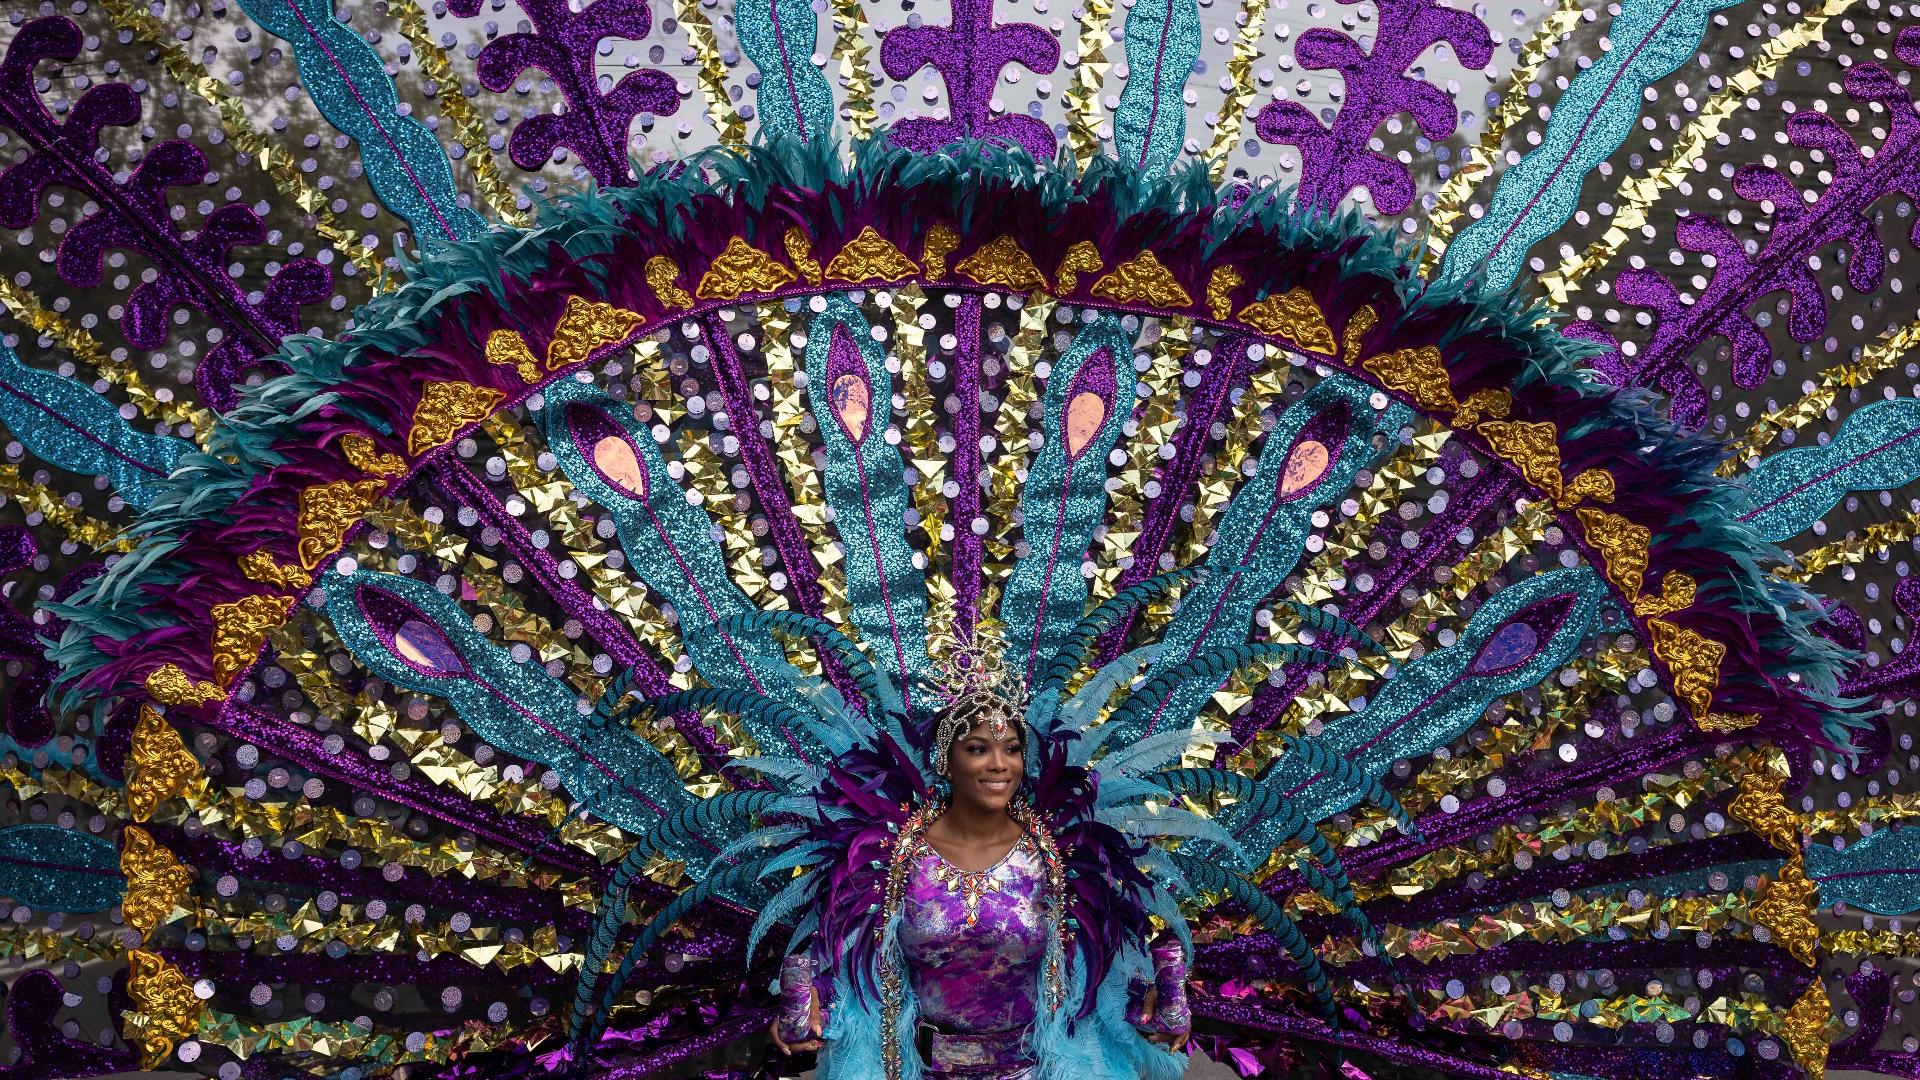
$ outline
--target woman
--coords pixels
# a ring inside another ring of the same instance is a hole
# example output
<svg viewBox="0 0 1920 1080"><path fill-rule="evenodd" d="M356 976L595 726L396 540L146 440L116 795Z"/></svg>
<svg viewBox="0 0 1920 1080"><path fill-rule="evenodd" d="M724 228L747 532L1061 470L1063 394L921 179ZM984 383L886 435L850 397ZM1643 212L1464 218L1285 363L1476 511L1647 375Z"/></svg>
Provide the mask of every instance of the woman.
<svg viewBox="0 0 1920 1080"><path fill-rule="evenodd" d="M1015 703L997 694L964 695L938 716L932 771L941 779L937 798L910 818L895 849L881 924L896 938L898 949L881 948L879 977L884 997L879 1033L897 1027L902 1009L912 1009L912 1061L890 1040L880 1048L889 1075L978 1080L1040 1080L1047 1077L1109 1075L1114 1061L1137 1060L1128 1076L1178 1074L1182 1059L1146 1046L1134 1032L1115 1033L1097 1009L1078 1024L1063 1022L1062 980L1068 936L1062 934L1062 873L1052 837L1021 795L1027 774L1026 733ZM811 1004L812 1039L789 1044L774 1024L774 1040L786 1054L822 1048L820 1076L833 1079L858 1076L838 1042L865 1036L867 1023L838 1023L815 989ZM1142 1028L1153 1024L1157 999L1149 971L1135 970L1128 996L1141 1001L1133 1020ZM1182 1030L1140 1032L1176 1052L1188 1041ZM1039 1051L1058 1042L1057 1056Z"/></svg>

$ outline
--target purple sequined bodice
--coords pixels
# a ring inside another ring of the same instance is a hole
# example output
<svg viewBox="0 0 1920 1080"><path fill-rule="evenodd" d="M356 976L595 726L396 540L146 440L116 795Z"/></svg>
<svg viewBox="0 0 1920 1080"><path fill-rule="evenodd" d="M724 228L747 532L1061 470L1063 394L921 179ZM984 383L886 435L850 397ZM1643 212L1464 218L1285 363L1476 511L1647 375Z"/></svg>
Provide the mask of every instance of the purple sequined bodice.
<svg viewBox="0 0 1920 1080"><path fill-rule="evenodd" d="M1048 929L1044 908L1045 870L1032 836L1023 836L1004 858L989 870L971 873L952 867L922 839L914 852L904 900L904 917L900 935L922 1021L952 1033L987 1033L1025 1030L1035 1019L1039 972L1046 953ZM1023 1070L966 1075L1021 1077Z"/></svg>

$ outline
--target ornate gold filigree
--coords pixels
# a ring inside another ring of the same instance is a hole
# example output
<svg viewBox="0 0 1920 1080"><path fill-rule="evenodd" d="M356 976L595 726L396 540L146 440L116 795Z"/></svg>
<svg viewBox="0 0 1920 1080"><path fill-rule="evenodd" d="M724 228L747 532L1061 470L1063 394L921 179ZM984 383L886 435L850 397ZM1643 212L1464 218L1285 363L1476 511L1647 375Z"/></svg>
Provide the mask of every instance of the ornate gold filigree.
<svg viewBox="0 0 1920 1080"><path fill-rule="evenodd" d="M1647 621L1654 654L1667 666L1672 676L1675 694L1687 707L1697 723L1709 716L1718 682L1719 669L1728 649L1725 645L1663 619L1654 618Z"/></svg>
<svg viewBox="0 0 1920 1080"><path fill-rule="evenodd" d="M303 589L311 584L312 576L301 568L280 564L270 552L263 548L240 556L237 563L243 575L249 580L291 589Z"/></svg>
<svg viewBox="0 0 1920 1080"><path fill-rule="evenodd" d="M124 827L120 867L127 882L122 908L126 924L140 931L143 938L163 922L185 896L194 876L193 871L182 864L144 829L134 825Z"/></svg>
<svg viewBox="0 0 1920 1080"><path fill-rule="evenodd" d="M1240 321L1265 335L1281 338L1300 350L1330 355L1335 348L1334 338L1323 313L1308 288L1297 286L1282 294L1268 296L1243 308L1238 315Z"/></svg>
<svg viewBox="0 0 1920 1080"><path fill-rule="evenodd" d="M1063 257L1057 269L1055 278L1060 295L1070 294L1077 287L1079 274L1094 274L1105 268L1097 246L1092 241L1082 240L1071 245Z"/></svg>
<svg viewBox="0 0 1920 1080"><path fill-rule="evenodd" d="M190 679L182 669L171 663L166 663L146 677L145 686L148 696L154 701L167 705L198 705L209 701L222 700L227 696L222 689L210 682L202 681L197 683Z"/></svg>
<svg viewBox="0 0 1920 1080"><path fill-rule="evenodd" d="M1683 610L1692 605L1697 595L1697 583L1692 576L1680 571L1669 571L1661 579L1661 592L1659 596L1641 596L1634 604L1634 612L1642 617L1660 616Z"/></svg>
<svg viewBox="0 0 1920 1080"><path fill-rule="evenodd" d="M1094 284L1090 293L1122 303L1132 303L1164 308L1188 307L1193 303L1191 296L1150 250L1144 250L1133 258L1120 264Z"/></svg>
<svg viewBox="0 0 1920 1080"><path fill-rule="evenodd" d="M786 230L783 236L783 246L788 257L794 266L810 284L819 285L823 277L822 267L811 255L811 239L802 227L794 226Z"/></svg>
<svg viewBox="0 0 1920 1080"><path fill-rule="evenodd" d="M1606 575L1630 603L1639 599L1648 565L1651 530L1620 515L1596 508L1584 507L1574 512L1584 526L1587 542L1603 556Z"/></svg>
<svg viewBox="0 0 1920 1080"><path fill-rule="evenodd" d="M302 566L309 571L315 569L321 559L339 548L346 533L360 518L385 488L387 482L378 478L356 481L335 481L310 487L300 493L296 523L298 542L297 548Z"/></svg>
<svg viewBox="0 0 1920 1080"><path fill-rule="evenodd" d="M1614 484L1611 475L1600 469L1590 469L1581 473L1568 485L1563 478L1557 428L1550 422L1488 420L1479 424L1478 429L1495 452L1515 463L1528 481L1551 496L1560 509L1570 508L1586 497L1605 502L1613 502Z"/></svg>
<svg viewBox="0 0 1920 1080"><path fill-rule="evenodd" d="M867 226L826 265L825 274L827 279L848 283L876 280L895 282L916 276L920 268L893 244L879 235L873 227Z"/></svg>
<svg viewBox="0 0 1920 1080"><path fill-rule="evenodd" d="M1698 721L1696 726L1702 731L1719 734L1732 733L1755 727L1760 723L1761 717L1756 713L1738 714L1716 713L1709 713L1705 718Z"/></svg>
<svg viewBox="0 0 1920 1080"><path fill-rule="evenodd" d="M646 321L641 314L606 303L591 301L577 295L570 296L547 349L546 368L552 371L589 359L596 350L624 341Z"/></svg>
<svg viewBox="0 0 1920 1080"><path fill-rule="evenodd" d="M340 439L342 451L350 464L368 474L379 476L396 476L405 474L406 466L405 460L395 454L378 452L376 446L370 437L357 434L347 434Z"/></svg>
<svg viewBox="0 0 1920 1080"><path fill-rule="evenodd" d="M1378 315L1370 305L1363 305L1352 314L1342 332L1342 358L1350 364L1356 363L1363 353L1364 336L1378 325Z"/></svg>
<svg viewBox="0 0 1920 1080"><path fill-rule="evenodd" d="M537 359L519 332L506 329L496 329L490 334L484 349L484 354L489 363L513 368L524 382L531 384L540 381L542 376Z"/></svg>
<svg viewBox="0 0 1920 1080"><path fill-rule="evenodd" d="M127 990L133 1006L127 1016L128 1034L141 1043L141 1068L151 1070L168 1058L177 1043L197 1030L204 1006L186 976L157 954L136 948L129 953Z"/></svg>
<svg viewBox="0 0 1920 1080"><path fill-rule="evenodd" d="M1003 235L980 248L956 265L957 272L978 284L989 286L999 286L1021 292L1045 289L1048 283L1030 257L1010 235Z"/></svg>
<svg viewBox="0 0 1920 1080"><path fill-rule="evenodd" d="M796 281L794 272L739 237L733 237L702 277L696 289L696 295L703 299L731 300L745 294L772 292Z"/></svg>
<svg viewBox="0 0 1920 1080"><path fill-rule="evenodd" d="M1827 1073L1827 1062L1830 1046L1826 1030L1831 1018L1831 1003L1822 981L1816 976L1783 1017L1780 1026L1780 1036L1794 1059L1808 1077L1824 1077Z"/></svg>
<svg viewBox="0 0 1920 1080"><path fill-rule="evenodd" d="M1728 805L1728 813L1776 848L1794 856L1801 854L1801 830L1798 816L1787 806L1782 791L1786 776L1770 765L1768 752L1764 749L1755 752L1748 767L1740 774L1738 792Z"/></svg>
<svg viewBox="0 0 1920 1080"><path fill-rule="evenodd" d="M1232 294L1246 280L1234 266L1224 265L1215 269L1210 275L1207 290L1207 299L1210 312L1214 319L1224 321L1230 317L1233 309Z"/></svg>
<svg viewBox="0 0 1920 1080"><path fill-rule="evenodd" d="M1385 388L1410 395L1420 407L1431 412L1458 411L1458 402L1453 392L1440 350L1432 345L1423 347L1400 349L1367 357L1360 365L1380 379Z"/></svg>
<svg viewBox="0 0 1920 1080"><path fill-rule="evenodd" d="M412 425L408 438L408 452L415 456L450 442L461 428L486 419L506 399L503 391L459 381L428 382L414 411Z"/></svg>
<svg viewBox="0 0 1920 1080"><path fill-rule="evenodd" d="M1460 404L1452 422L1455 427L1470 428L1478 424L1482 413L1503 419L1509 415L1512 403L1511 395L1506 389L1488 388L1473 392Z"/></svg>
<svg viewBox="0 0 1920 1080"><path fill-rule="evenodd" d="M1749 906L1749 913L1757 924L1766 927L1774 939L1796 959L1811 967L1817 962L1818 930L1810 915L1818 900L1818 888L1805 874L1802 858L1797 855L1782 865L1779 875L1771 882L1763 884L1760 899Z"/></svg>
<svg viewBox="0 0 1920 1080"><path fill-rule="evenodd" d="M214 682L221 687L230 686L234 678L249 666L258 655L268 632L284 623L296 600L290 596L254 595L236 601L213 605L211 609Z"/></svg>
<svg viewBox="0 0 1920 1080"><path fill-rule="evenodd" d="M161 804L190 790L203 777L200 762L185 747L177 731L152 706L143 704L131 736L127 789L127 803L134 822L146 822Z"/></svg>
<svg viewBox="0 0 1920 1080"><path fill-rule="evenodd" d="M935 224L928 232L923 245L923 259L926 279L936 280L945 276L947 271L947 259L960 243L960 238L955 230L943 224Z"/></svg>
<svg viewBox="0 0 1920 1080"><path fill-rule="evenodd" d="M694 300L678 283L681 270L667 255L657 255L650 258L645 265L644 272L647 283L661 304L668 308L685 309L693 306Z"/></svg>

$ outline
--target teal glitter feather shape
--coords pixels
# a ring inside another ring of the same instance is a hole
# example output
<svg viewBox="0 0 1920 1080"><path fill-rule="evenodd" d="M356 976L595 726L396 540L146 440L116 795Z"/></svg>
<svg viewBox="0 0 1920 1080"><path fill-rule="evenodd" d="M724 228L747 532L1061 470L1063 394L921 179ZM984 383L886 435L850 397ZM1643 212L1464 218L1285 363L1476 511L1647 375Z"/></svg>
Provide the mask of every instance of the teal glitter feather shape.
<svg viewBox="0 0 1920 1080"><path fill-rule="evenodd" d="M873 339L870 326L857 307L843 296L830 296L809 325L805 357L808 399L825 449L824 489L846 557L847 595L862 638L877 661L891 668L911 708L913 680L930 674L925 642L927 603L924 577L906 535L907 492L901 455L889 436L892 390L884 349Z"/></svg>
<svg viewBox="0 0 1920 1080"><path fill-rule="evenodd" d="M1345 492L1356 473L1378 461L1377 437L1390 446L1413 412L1397 403L1377 411L1371 403L1376 391L1352 379L1337 375L1320 383L1285 410L1266 437L1258 466L1231 500L1207 554L1205 577L1189 590L1163 637L1166 652L1149 676L1189 660L1202 649L1245 643L1256 608L1295 570L1312 528L1313 513ZM1127 738L1186 728L1218 687L1200 681L1182 686L1162 702L1143 730L1117 734Z"/></svg>
<svg viewBox="0 0 1920 1080"><path fill-rule="evenodd" d="M1879 830L1839 851L1826 844L1809 844L1804 853L1808 877L1819 886L1819 902L1823 907L1843 903L1880 915L1903 915L1920 910L1920 828L1899 827Z"/></svg>
<svg viewBox="0 0 1920 1080"><path fill-rule="evenodd" d="M1753 468L1744 479L1753 497L1753 507L1740 517L1767 541L1782 542L1807 530L1850 491L1897 489L1920 477L1920 399L1898 398L1872 403L1851 414L1828 444L1788 450L1772 455Z"/></svg>
<svg viewBox="0 0 1920 1080"><path fill-rule="evenodd" d="M119 868L119 854L113 843L87 833L48 824L28 824L0 830L0 893L39 910L73 913L101 912L120 902L125 892L125 880Z"/></svg>
<svg viewBox="0 0 1920 1080"><path fill-rule="evenodd" d="M1107 506L1107 459L1133 411L1136 398L1132 340L1115 316L1103 315L1082 328L1070 347L1051 368L1043 403L1042 445L1029 471L1021 504L1022 534L1026 549L1010 576L999 608L1006 630L1008 665L1030 682L1043 670L1083 615L1089 590L1080 568Z"/></svg>
<svg viewBox="0 0 1920 1080"><path fill-rule="evenodd" d="M1124 27L1128 75L1114 118L1116 149L1121 163L1151 173L1163 173L1182 152L1185 136L1184 88L1199 56L1202 34L1196 0L1139 0L1131 7Z"/></svg>
<svg viewBox="0 0 1920 1080"><path fill-rule="evenodd" d="M144 509L178 461L195 448L183 440L135 431L110 401L78 381L24 365L13 350L0 345L0 422L30 451L48 463L77 474L106 477L122 500L136 509Z"/></svg>
<svg viewBox="0 0 1920 1080"><path fill-rule="evenodd" d="M831 133L834 122L834 92L811 59L817 47L818 16L809 0L737 0L734 13L735 26L741 50L758 70L761 80L755 104L763 133L770 138L818 139Z"/></svg>
<svg viewBox="0 0 1920 1080"><path fill-rule="evenodd" d="M324 579L327 614L345 646L367 668L392 685L447 700L473 732L503 752L553 768L571 797L596 815L632 834L647 835L661 818L684 807L691 800L671 762L624 726L593 724L574 690L532 658L520 659L479 633L458 603L424 582L394 574L358 570L346 575L330 572ZM712 833L680 838L667 846L674 858L708 858L732 836Z"/></svg>
<svg viewBox="0 0 1920 1080"><path fill-rule="evenodd" d="M1575 209L1587 175L1620 146L1639 119L1645 89L1695 57L1713 12L1735 5L1740 0L1628 0L1609 26L1610 49L1572 81L1555 106L1541 144L1500 177L1487 214L1451 241L1436 279L1443 284L1460 284L1477 277L1483 288L1506 289L1518 278L1531 245L1563 226Z"/></svg>
<svg viewBox="0 0 1920 1080"><path fill-rule="evenodd" d="M472 208L460 204L451 165L441 144L423 124L402 112L396 88L380 56L360 35L336 19L330 0L240 0L240 7L263 28L288 42L297 60L301 81L330 124L357 142L369 182L382 203L409 222L415 237L425 242L470 240L487 232L484 220Z"/></svg>

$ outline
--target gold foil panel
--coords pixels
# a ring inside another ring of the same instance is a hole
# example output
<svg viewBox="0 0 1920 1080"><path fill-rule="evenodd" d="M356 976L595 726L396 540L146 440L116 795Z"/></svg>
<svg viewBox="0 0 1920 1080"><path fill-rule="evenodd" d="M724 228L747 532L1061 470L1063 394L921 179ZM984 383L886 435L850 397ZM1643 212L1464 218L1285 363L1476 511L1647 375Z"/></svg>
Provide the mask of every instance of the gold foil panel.
<svg viewBox="0 0 1920 1080"><path fill-rule="evenodd" d="M485 419L504 401L506 396L502 391L458 381L428 382L414 411L408 439L408 453L414 456L450 443L461 428Z"/></svg>
<svg viewBox="0 0 1920 1080"><path fill-rule="evenodd" d="M123 849L118 863L127 883L122 909L126 923L141 933L143 939L165 921L185 896L194 879L194 873L182 864L144 829L128 824L122 832Z"/></svg>

